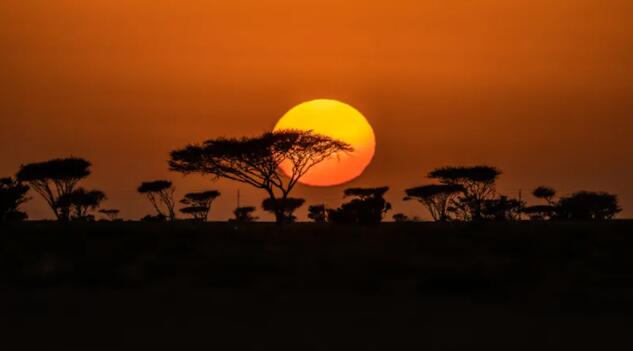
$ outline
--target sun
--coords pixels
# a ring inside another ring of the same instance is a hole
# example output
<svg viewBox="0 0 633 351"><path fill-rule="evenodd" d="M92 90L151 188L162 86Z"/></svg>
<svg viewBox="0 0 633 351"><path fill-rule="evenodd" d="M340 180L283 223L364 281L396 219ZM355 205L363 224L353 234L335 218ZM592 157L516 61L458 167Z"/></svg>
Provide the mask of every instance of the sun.
<svg viewBox="0 0 633 351"><path fill-rule="evenodd" d="M336 100L326 99L318 99L299 104L286 113L275 125L274 131L287 129L308 130L340 140L350 144L355 151L348 153L343 153L328 159L310 169L300 180L302 184L313 186L333 186L342 184L350 181L361 175L373 158L375 151L375 137L373 129L365 117L358 110L347 104ZM280 167L287 176L291 171L287 165L283 164Z"/></svg>

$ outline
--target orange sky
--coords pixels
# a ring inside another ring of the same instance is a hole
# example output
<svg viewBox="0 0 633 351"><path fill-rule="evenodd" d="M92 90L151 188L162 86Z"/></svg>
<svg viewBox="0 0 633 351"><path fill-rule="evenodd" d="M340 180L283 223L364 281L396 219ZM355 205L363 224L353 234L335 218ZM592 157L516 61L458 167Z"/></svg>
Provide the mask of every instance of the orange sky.
<svg viewBox="0 0 633 351"><path fill-rule="evenodd" d="M104 190L110 197L104 206L120 208L125 218L137 218L152 211L146 200L134 192L141 180L168 178L176 182L178 193L215 187L223 193L209 218L226 219L235 204L235 190L242 188L242 204L258 205L263 194L234 183L170 174L165 163L169 150L211 137L251 135L272 128L279 117L297 103L316 98L335 98L351 104L364 113L376 131L377 147L374 162L351 186L393 186L389 194L396 212L425 215L421 205L400 202L403 188L423 184L425 174L435 166L485 163L498 166L505 172L498 187L501 193L512 195L546 183L565 193L581 189L611 191L620 195L626 218L633 215L633 3L629 0L435 0L341 0L309 1L288 0L180 1L145 0L2 0L0 4L0 175L14 174L20 164L73 154L92 160L94 174L84 185ZM342 188L314 189L302 187L294 194L315 202L339 203ZM26 208L33 218L51 217L35 193Z"/></svg>

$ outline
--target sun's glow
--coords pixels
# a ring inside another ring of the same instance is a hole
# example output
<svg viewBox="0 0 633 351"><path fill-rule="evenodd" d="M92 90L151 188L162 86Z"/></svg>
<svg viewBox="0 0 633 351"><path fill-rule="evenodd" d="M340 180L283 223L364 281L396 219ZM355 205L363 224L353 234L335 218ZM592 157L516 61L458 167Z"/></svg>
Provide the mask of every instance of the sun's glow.
<svg viewBox="0 0 633 351"><path fill-rule="evenodd" d="M305 130L311 130L316 133L325 135L349 143L355 150L349 154L343 153L329 159L317 165L301 178L300 182L307 185L316 186L332 186L346 183L361 175L372 159L375 151L375 137L372 127L364 116L357 110L351 106L336 100L324 99L318 99L299 104L286 113L275 126L274 130L292 129ZM284 173L289 174L290 168L283 163L280 167Z"/></svg>

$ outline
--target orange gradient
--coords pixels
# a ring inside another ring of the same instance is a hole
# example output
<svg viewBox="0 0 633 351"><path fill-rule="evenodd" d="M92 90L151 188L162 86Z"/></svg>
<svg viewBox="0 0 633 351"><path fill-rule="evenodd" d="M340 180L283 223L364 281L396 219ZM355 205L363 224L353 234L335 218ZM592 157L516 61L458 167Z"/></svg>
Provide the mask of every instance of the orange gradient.
<svg viewBox="0 0 633 351"><path fill-rule="evenodd" d="M364 116L357 110L351 106L336 100L324 99L317 99L297 105L285 114L274 127L274 131L287 129L308 130L346 142L354 148L354 152L338 154L316 165L299 180L303 184L313 186L332 186L342 184L350 181L362 174L373 158L375 150L375 137L372 127ZM282 163L280 167L285 174L290 175L290 166Z"/></svg>

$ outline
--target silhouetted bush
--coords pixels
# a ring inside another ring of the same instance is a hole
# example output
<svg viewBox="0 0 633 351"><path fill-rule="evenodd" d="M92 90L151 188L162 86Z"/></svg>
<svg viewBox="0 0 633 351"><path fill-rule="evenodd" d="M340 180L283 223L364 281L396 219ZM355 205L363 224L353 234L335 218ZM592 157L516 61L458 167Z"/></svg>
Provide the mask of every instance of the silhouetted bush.
<svg viewBox="0 0 633 351"><path fill-rule="evenodd" d="M556 213L556 206L548 205L535 205L531 206L527 206L522 209L522 213L528 215L531 220L546 220L550 219L554 217Z"/></svg>
<svg viewBox="0 0 633 351"><path fill-rule="evenodd" d="M21 205L28 200L26 195L29 189L29 187L12 178L6 177L8 178L0 178L0 222L22 221L28 218L27 214L19 209Z"/></svg>
<svg viewBox="0 0 633 351"><path fill-rule="evenodd" d="M68 208L69 212L69 219L80 220L85 220L94 219L94 216L88 212L99 207L101 203L106 197L104 193L97 190L87 191L82 188L78 188L69 193L66 193L58 198L56 205L61 208Z"/></svg>
<svg viewBox="0 0 633 351"><path fill-rule="evenodd" d="M397 213L392 216L392 219L396 222L400 223L405 222L411 222L412 220L406 215L402 213Z"/></svg>
<svg viewBox="0 0 633 351"><path fill-rule="evenodd" d="M370 224L376 224L381 222L384 216L391 208L391 204L384 199L384 195L389 189L389 187L382 187L378 188L349 188L344 191L345 197L355 197L350 201L343 204L339 209L327 209L329 221L335 223L347 223Z"/></svg>
<svg viewBox="0 0 633 351"><path fill-rule="evenodd" d="M266 211L273 214L280 212L284 215L284 223L292 223L296 221L296 217L292 214L305 203L305 199L297 198L275 199L268 198L262 201L262 208Z"/></svg>
<svg viewBox="0 0 633 351"><path fill-rule="evenodd" d="M595 192L581 191L567 197L562 197L559 201L556 210L558 218L574 220L601 220L612 219L615 215L621 211L618 202L617 196L604 192Z"/></svg>
<svg viewBox="0 0 633 351"><path fill-rule="evenodd" d="M327 213L326 206L323 204L319 204L317 205L310 205L308 208L308 218L312 220L317 223L323 223L327 222Z"/></svg>
<svg viewBox="0 0 633 351"><path fill-rule="evenodd" d="M141 218L141 221L146 222L164 222L168 219L167 218L165 215L161 214L156 214L158 215L147 215Z"/></svg>
<svg viewBox="0 0 633 351"><path fill-rule="evenodd" d="M524 206L523 202L516 199L512 199L505 196L500 196L499 198L491 200L485 200L482 209L482 217L487 220L498 221L508 221L519 220Z"/></svg>
<svg viewBox="0 0 633 351"><path fill-rule="evenodd" d="M247 206L245 207L240 207L236 208L233 212L234 214L234 218L229 219L229 222L244 223L246 223L255 222L258 218L252 215L255 212L256 208L251 206Z"/></svg>

